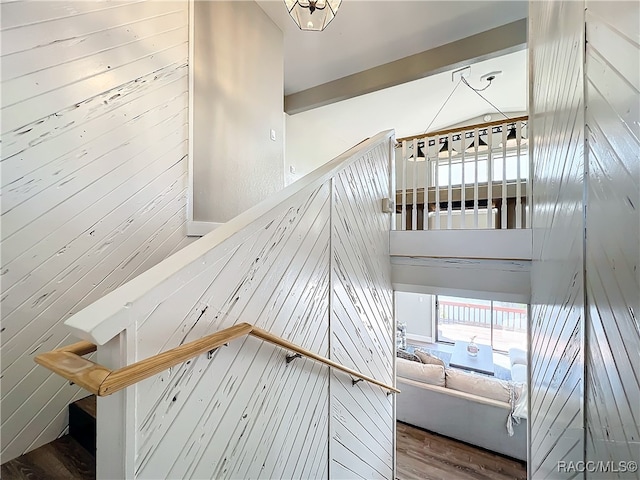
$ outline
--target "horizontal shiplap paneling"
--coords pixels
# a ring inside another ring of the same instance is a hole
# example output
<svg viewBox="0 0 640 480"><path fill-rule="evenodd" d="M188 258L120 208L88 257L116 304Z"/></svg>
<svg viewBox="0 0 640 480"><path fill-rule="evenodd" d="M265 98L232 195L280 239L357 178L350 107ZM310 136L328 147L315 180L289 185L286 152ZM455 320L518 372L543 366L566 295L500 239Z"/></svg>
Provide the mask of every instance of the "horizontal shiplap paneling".
<svg viewBox="0 0 640 480"><path fill-rule="evenodd" d="M530 73L530 132L532 136L533 188L533 253L531 273L532 304L530 327L530 443L529 473L530 478L575 478L576 470L558 470L558 461L575 462L583 460L584 441L582 400L583 378L584 296L583 244L584 126L583 72L584 28L584 6L581 2L547 1L530 3L529 22Z"/></svg>
<svg viewBox="0 0 640 480"><path fill-rule="evenodd" d="M2 122L1 197L3 313L2 362L2 463L55 438L65 430L67 403L84 393L34 364L33 355L73 341L61 321L148 268L186 244L187 160L187 118L188 96L187 66L188 16L186 2L8 2L1 4Z"/></svg>
<svg viewBox="0 0 640 480"><path fill-rule="evenodd" d="M640 5L636 2L618 2L615 16L607 3L586 1L586 125L589 173L586 217L587 235L586 249L587 329L586 351L587 377L585 382L586 460L594 462L611 462L616 465L640 459L640 223L640 70ZM640 479L640 473L617 470L608 471L607 479ZM602 478L595 472L586 478Z"/></svg>

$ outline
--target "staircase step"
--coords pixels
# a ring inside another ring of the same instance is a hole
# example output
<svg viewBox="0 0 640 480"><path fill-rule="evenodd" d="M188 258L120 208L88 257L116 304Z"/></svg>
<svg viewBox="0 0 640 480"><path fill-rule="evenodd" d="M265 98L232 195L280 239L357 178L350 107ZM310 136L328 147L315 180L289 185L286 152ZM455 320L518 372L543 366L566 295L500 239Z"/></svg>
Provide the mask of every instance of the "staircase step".
<svg viewBox="0 0 640 480"><path fill-rule="evenodd" d="M91 395L75 402L69 405L69 435L72 437L92 455L95 457L96 451L96 395Z"/></svg>
<svg viewBox="0 0 640 480"><path fill-rule="evenodd" d="M52 442L19 457L4 464L0 468L0 475L3 480L23 480L74 479L91 480L96 478L95 463L95 458L73 438L68 434Z"/></svg>

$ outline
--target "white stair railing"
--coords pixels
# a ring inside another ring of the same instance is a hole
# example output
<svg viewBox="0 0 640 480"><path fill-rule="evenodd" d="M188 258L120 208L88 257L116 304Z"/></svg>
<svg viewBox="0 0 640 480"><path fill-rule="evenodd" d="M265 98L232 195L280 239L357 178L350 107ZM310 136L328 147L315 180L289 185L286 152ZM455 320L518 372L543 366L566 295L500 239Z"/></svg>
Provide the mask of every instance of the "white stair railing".
<svg viewBox="0 0 640 480"><path fill-rule="evenodd" d="M528 186L529 172L527 116L512 119L435 132L430 134L399 139L397 145L397 189L396 194L397 230L462 229L514 229L529 228L531 190Z"/></svg>

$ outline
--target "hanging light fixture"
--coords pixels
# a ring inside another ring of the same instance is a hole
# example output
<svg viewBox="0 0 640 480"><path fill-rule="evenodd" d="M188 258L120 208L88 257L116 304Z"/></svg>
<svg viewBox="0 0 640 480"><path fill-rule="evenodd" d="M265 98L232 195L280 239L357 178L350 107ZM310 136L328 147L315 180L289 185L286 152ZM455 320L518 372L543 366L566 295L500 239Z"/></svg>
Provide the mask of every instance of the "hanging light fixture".
<svg viewBox="0 0 640 480"><path fill-rule="evenodd" d="M415 161L419 162L423 162L426 160L426 156L423 149L425 147L425 143L423 142L418 142L417 156L415 160ZM413 154L406 160L413 162L414 160L414 156Z"/></svg>
<svg viewBox="0 0 640 480"><path fill-rule="evenodd" d="M517 135L515 123L509 130L509 132L506 138L507 142L506 143L507 147L513 147L517 146ZM521 135L520 144L524 146L528 144L528 139ZM502 147L502 143L500 143L500 147Z"/></svg>
<svg viewBox="0 0 640 480"><path fill-rule="evenodd" d="M478 147L477 151L480 152L486 151L488 149L488 145L478 134ZM474 141L467 147L465 151L468 152L474 152L475 150L475 138Z"/></svg>
<svg viewBox="0 0 640 480"><path fill-rule="evenodd" d="M438 152L438 158L448 158L449 156L449 145L448 138L446 138L442 144L442 145ZM451 156L453 156L457 154L458 153L453 147L451 150Z"/></svg>
<svg viewBox="0 0 640 480"><path fill-rule="evenodd" d="M284 0L286 5L287 10L294 21L302 31L323 31L334 18L342 0Z"/></svg>

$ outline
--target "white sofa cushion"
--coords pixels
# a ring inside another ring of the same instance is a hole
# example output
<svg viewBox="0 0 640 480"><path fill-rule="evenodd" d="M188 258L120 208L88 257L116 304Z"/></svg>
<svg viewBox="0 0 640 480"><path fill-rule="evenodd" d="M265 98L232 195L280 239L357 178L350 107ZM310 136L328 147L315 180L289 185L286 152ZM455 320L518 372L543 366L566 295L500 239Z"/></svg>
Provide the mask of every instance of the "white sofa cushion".
<svg viewBox="0 0 640 480"><path fill-rule="evenodd" d="M510 348L509 351L509 355L511 366L518 364L523 365L527 365L527 354L524 350L517 348Z"/></svg>
<svg viewBox="0 0 640 480"><path fill-rule="evenodd" d="M445 374L444 367L439 365L418 363L400 358L396 358L396 371L398 376L433 385L444 387L445 385Z"/></svg>
<svg viewBox="0 0 640 480"><path fill-rule="evenodd" d="M511 369L511 377L513 382L522 383L527 383L527 366L522 364L514 364Z"/></svg>
<svg viewBox="0 0 640 480"><path fill-rule="evenodd" d="M413 353L421 360L422 363L426 364L430 364L442 366L444 369L445 365L443 360L427 352L419 350L417 350Z"/></svg>
<svg viewBox="0 0 640 480"><path fill-rule="evenodd" d="M456 390L503 402L510 403L510 387L508 382L494 378L466 372L461 370L450 368L446 370L446 387Z"/></svg>

